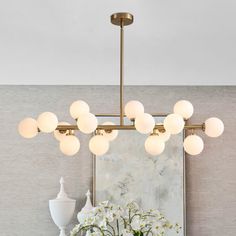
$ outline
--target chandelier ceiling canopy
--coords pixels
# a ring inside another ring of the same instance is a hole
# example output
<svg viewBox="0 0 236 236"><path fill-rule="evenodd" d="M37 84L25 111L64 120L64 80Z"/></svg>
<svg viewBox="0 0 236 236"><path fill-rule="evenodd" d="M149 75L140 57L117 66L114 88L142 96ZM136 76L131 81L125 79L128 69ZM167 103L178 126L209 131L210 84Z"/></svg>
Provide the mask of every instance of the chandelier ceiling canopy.
<svg viewBox="0 0 236 236"><path fill-rule="evenodd" d="M187 124L187 120L193 115L194 110L193 106L189 101L183 100L178 101L174 106L172 113L166 115L163 123L156 124L153 116L161 114L147 114L142 103L134 100L129 102L124 106L123 101L124 75L123 77L124 59L124 27L133 23L134 18L132 14L128 13L116 13L111 16L111 23L120 27L120 110L119 114L120 122L118 125L111 122L106 122L102 124L98 124L97 115L92 114L87 103L81 100L76 101L71 104L69 111L76 124L72 125L66 122L58 122L57 116L50 112L45 112L39 115L36 120L30 117L26 118L19 123L18 130L21 136L25 138L34 138L39 132L50 133L54 133L55 138L60 142L60 149L65 155L72 156L76 154L80 148L80 141L75 135L75 130L87 134L96 133L89 141L89 148L92 153L98 156L104 155L109 149L109 143L114 140L118 135L118 130L136 130L143 134L149 134L144 145L147 152L151 155L159 155L165 150L165 142L173 135L179 134L184 130L191 130L191 134L185 137L183 144L184 150L191 155L197 155L201 153L204 147L203 139L193 132L198 129L204 131L207 136L212 137L218 137L224 132L224 125L222 121L215 117L208 118L204 123L198 124ZM130 124L124 124L124 116L130 120ZM115 116L113 113L106 116Z"/></svg>

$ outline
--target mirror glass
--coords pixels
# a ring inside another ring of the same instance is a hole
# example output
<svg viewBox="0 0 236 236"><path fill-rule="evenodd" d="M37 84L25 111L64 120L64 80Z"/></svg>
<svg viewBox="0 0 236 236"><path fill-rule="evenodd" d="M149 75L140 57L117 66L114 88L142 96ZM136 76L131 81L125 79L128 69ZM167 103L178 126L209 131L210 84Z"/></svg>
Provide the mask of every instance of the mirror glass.
<svg viewBox="0 0 236 236"><path fill-rule="evenodd" d="M145 141L148 136L139 133L135 130L121 130L115 140L110 143L110 149L104 156L94 157L94 204L106 200L122 205L125 205L128 201L135 200L142 208L147 210L151 208L160 210L171 222L180 224L183 228L182 232L178 235L183 236L185 229L185 174L184 169L185 169L183 145L183 133L171 136L169 140L164 144L166 144L164 152L158 156L152 156L147 153L144 146ZM109 121L119 125L119 117L99 117L99 124ZM156 123L162 123L165 117L155 117ZM176 235L171 230L168 235ZM130 121L125 120L128 125Z"/></svg>

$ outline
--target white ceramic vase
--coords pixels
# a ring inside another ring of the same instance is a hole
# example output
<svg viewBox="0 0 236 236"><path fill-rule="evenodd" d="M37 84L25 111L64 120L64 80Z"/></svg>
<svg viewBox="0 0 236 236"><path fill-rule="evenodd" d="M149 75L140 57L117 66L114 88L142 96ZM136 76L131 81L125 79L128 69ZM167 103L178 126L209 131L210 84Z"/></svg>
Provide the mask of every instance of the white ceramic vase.
<svg viewBox="0 0 236 236"><path fill-rule="evenodd" d="M94 207L92 205L90 195L91 197L91 194L89 190L88 190L86 194L86 203L84 207L82 209L77 215L77 220L78 218L79 223L83 223L85 219L91 215L92 213L92 211Z"/></svg>
<svg viewBox="0 0 236 236"><path fill-rule="evenodd" d="M50 200L49 201L49 207L51 215L52 218L54 222L58 227L60 230L60 235L58 236L66 236L65 230L67 225L69 224L72 218L75 208L76 200L72 199L69 198L65 192L64 187L64 182L65 184L63 177L61 177L60 182L60 191L58 194L56 199Z"/></svg>

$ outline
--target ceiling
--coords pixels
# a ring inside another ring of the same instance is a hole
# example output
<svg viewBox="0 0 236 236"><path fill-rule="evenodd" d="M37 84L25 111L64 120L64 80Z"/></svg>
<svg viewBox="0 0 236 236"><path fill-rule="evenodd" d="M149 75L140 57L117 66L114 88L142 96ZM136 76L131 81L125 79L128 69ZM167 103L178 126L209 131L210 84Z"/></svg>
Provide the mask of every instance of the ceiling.
<svg viewBox="0 0 236 236"><path fill-rule="evenodd" d="M135 0L101 0L97 1L85 0L0 0L0 84L68 84L91 85L108 85L119 84L119 28L110 24L110 15L115 12L126 11L133 13L135 20L134 24L125 28L125 84L132 85L236 85L236 0L230 0Z"/></svg>

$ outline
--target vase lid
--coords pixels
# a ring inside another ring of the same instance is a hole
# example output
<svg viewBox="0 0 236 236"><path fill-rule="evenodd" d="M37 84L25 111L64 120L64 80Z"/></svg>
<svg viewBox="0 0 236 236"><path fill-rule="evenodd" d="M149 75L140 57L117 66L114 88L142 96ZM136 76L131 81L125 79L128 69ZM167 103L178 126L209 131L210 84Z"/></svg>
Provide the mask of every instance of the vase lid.
<svg viewBox="0 0 236 236"><path fill-rule="evenodd" d="M88 190L86 194L86 202L84 206L81 210L79 213L78 211L77 218L80 223L84 222L85 219L92 214L92 211L94 207L93 206L91 202L90 196L91 194L89 190Z"/></svg>
<svg viewBox="0 0 236 236"><path fill-rule="evenodd" d="M91 197L90 199L91 194L89 190L88 190L86 194L87 199L86 197L86 203L84 207L83 206L82 211L89 211L93 209L93 206L91 202Z"/></svg>
<svg viewBox="0 0 236 236"><path fill-rule="evenodd" d="M52 200L59 201L75 201L74 199L70 199L65 191L64 185L65 183L65 181L63 177L61 177L59 182L60 184L60 189L59 193L58 193L56 198Z"/></svg>

